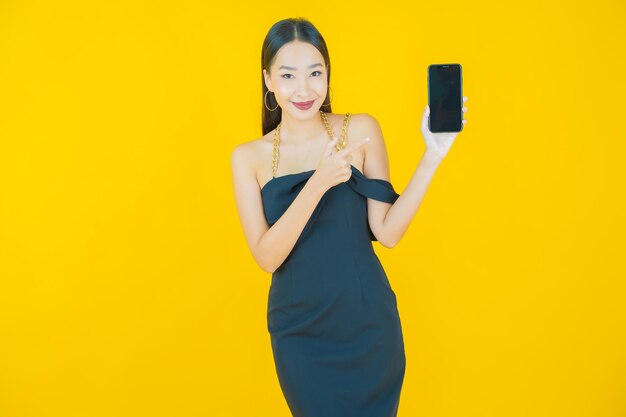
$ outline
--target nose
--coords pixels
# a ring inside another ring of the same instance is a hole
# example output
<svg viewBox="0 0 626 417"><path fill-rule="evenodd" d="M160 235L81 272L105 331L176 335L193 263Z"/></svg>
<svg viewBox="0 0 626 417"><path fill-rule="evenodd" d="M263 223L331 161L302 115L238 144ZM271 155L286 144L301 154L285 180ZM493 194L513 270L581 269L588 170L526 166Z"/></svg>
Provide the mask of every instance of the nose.
<svg viewBox="0 0 626 417"><path fill-rule="evenodd" d="M298 80L296 94L297 96L305 98L309 97L308 90L309 90L308 85L308 79L307 77L303 77Z"/></svg>

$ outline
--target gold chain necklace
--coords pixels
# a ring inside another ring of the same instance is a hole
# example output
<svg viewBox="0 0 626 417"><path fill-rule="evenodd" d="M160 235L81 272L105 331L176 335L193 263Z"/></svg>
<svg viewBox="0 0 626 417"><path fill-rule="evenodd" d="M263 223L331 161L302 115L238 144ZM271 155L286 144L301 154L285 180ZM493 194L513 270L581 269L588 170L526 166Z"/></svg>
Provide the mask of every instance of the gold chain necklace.
<svg viewBox="0 0 626 417"><path fill-rule="evenodd" d="M279 123L275 130L274 143L273 156L272 177L275 178L276 170L278 165L279 153L280 135L280 131L281 123ZM344 117L344 122L342 127L342 131L339 142L335 145L335 149L338 151L345 147L347 123L346 122L350 116L350 113L346 113ZM319 112L323 123L327 131L330 140L334 139L333 138L333 131L330 125L326 115L321 109Z"/></svg>

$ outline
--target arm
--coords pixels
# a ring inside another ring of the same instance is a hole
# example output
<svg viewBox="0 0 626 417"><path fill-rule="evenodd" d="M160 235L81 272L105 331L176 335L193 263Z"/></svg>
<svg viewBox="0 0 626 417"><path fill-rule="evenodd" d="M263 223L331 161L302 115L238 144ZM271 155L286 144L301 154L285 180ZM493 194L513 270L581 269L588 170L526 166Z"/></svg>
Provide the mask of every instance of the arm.
<svg viewBox="0 0 626 417"><path fill-rule="evenodd" d="M390 248L394 247L402 238L409 226L424 198L427 189L442 159L434 153L427 151L423 154L421 161L404 191L394 204L368 199L368 219L372 232L383 246ZM388 156L380 125L376 119L368 114L359 114L358 135L371 137L371 143L366 149L364 168L364 174L369 178L378 178L390 181Z"/></svg>
<svg viewBox="0 0 626 417"><path fill-rule="evenodd" d="M382 231L383 236L389 247L393 247L401 240L413 219L423 200L426 192L437 169L441 161L440 158L426 151L422 156L421 160L417 168L413 174L407 186L395 203L391 205L387 212L383 222Z"/></svg>
<svg viewBox="0 0 626 417"><path fill-rule="evenodd" d="M309 179L290 206L277 222L270 228L264 216L261 194L252 163L243 145L238 145L232 152L230 158L236 204L242 226L248 246L256 262L264 271L272 273L282 264L293 248L313 212L326 190L322 186L314 175Z"/></svg>
<svg viewBox="0 0 626 417"><path fill-rule="evenodd" d="M427 104L421 119L421 132L426 144L426 149L417 168L405 190L398 198L393 205L368 199L369 220L372 231L379 241L385 246L390 248L395 246L403 236L420 206L436 170L449 151L459 132L447 132L435 133L431 132L428 126L430 109ZM388 159L381 129L376 119L367 114L362 114L362 121L359 125L362 133L371 138L372 143L366 153L364 174L371 178L382 178L389 181L389 174ZM463 105L462 110L463 116L467 111L467 107ZM463 96L463 104L467 101L469 97ZM461 124L465 126L467 120L463 119Z"/></svg>

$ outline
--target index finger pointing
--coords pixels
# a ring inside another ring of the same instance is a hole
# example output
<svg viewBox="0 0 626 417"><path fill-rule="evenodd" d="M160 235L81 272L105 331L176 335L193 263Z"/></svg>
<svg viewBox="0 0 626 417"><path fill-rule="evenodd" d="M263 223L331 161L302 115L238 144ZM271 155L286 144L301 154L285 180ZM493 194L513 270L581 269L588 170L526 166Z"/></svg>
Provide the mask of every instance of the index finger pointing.
<svg viewBox="0 0 626 417"><path fill-rule="evenodd" d="M351 144L340 151L338 153L342 154L342 155L353 152L353 151L366 144L370 142L370 138L366 136L366 138L360 140L356 142Z"/></svg>

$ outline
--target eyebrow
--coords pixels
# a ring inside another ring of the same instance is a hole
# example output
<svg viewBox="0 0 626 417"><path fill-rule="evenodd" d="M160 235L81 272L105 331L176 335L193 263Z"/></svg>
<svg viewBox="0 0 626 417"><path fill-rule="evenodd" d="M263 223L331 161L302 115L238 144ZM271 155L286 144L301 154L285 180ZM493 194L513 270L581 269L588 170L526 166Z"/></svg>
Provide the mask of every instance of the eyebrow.
<svg viewBox="0 0 626 417"><path fill-rule="evenodd" d="M278 68L279 70L285 68L283 69L292 70L296 70L296 68L295 67L291 67L282 65ZM322 64L320 63L317 63L310 65L309 68L313 68L317 66L322 66Z"/></svg>

